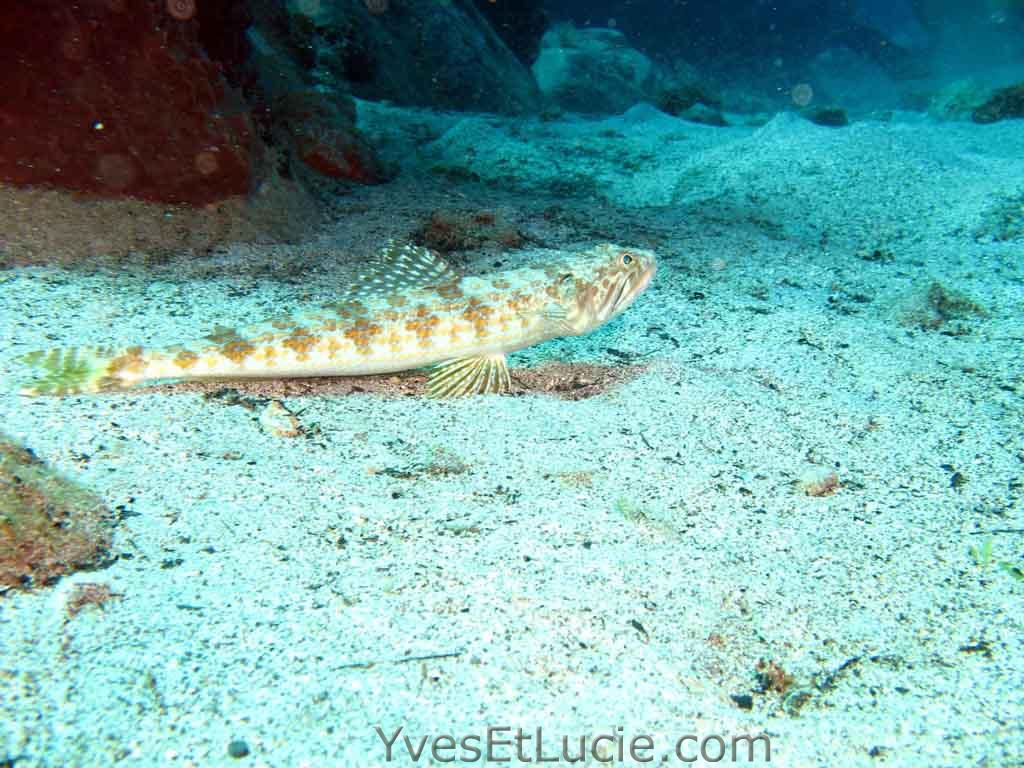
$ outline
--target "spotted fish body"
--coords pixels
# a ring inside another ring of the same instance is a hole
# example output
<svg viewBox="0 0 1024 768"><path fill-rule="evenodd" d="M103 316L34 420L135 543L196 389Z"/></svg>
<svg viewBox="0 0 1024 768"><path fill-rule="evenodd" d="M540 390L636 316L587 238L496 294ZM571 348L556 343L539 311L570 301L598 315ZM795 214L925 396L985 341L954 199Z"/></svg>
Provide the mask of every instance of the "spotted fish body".
<svg viewBox="0 0 1024 768"><path fill-rule="evenodd" d="M553 338L587 333L624 311L648 284L656 270L653 253L604 244L571 258L479 276L461 276L437 255L425 248L391 243L384 249L379 265L351 288L343 299L300 315L272 319L240 330L221 328L201 341L159 349L64 348L31 353L22 359L38 370L38 377L21 391L29 395L120 391L142 383L166 380L273 378L378 374L433 366L428 393L437 397L509 390L510 381L504 354Z"/></svg>

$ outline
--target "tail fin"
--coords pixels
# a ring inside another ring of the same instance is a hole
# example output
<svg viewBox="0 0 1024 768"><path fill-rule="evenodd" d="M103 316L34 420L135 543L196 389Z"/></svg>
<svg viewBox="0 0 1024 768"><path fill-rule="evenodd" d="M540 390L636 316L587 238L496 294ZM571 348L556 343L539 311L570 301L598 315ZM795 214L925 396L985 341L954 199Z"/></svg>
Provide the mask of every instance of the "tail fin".
<svg viewBox="0 0 1024 768"><path fill-rule="evenodd" d="M36 375L20 390L23 395L69 395L112 391L125 388L129 384L121 379L120 373L125 367L126 361L137 360L141 350L114 350L109 348L71 347L36 351L22 356L19 360L35 369Z"/></svg>

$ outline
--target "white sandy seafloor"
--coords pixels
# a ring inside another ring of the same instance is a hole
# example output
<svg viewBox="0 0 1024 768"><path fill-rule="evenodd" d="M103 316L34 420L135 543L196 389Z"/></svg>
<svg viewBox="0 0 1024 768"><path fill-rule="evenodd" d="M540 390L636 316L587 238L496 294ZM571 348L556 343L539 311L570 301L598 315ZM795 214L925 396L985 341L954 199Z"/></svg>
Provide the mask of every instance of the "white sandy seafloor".
<svg viewBox="0 0 1024 768"><path fill-rule="evenodd" d="M654 761L680 765L673 744L688 733L704 740L708 765L738 736L769 736L772 764L784 766L1024 766L1024 586L1002 564L1023 564L1024 239L995 240L987 229L1024 195L1024 123L941 124L908 115L829 130L783 114L762 127L717 129L685 123L641 106L620 119L518 124L493 118L376 117L396 153L414 143L420 168L447 173L449 208L503 208L534 238L525 256L609 240L656 249L662 259L655 283L625 315L592 337L556 341L513 357L518 366L550 359L648 366L637 379L589 400L571 401L540 395L445 402L363 395L285 399L307 431L291 440L260 429L255 411L190 392L28 399L16 396L18 353L53 344L169 343L331 295L337 264L314 255L402 233L435 206L407 182L355 193L314 248L235 248L208 261L115 275L34 268L0 274L2 428L120 512L111 565L38 592L9 594L0 601L0 758L18 766L375 766L389 764L375 726L411 739L480 736L490 728L543 729L545 758L558 754L561 736L651 736ZM934 280L986 309L927 332L913 322ZM441 739L414 762L398 740L391 765L487 764ZM120 597L68 619L66 596L79 581L106 583ZM758 691L758 660L774 662L794 678L787 695ZM833 496L807 496L800 479L834 470L841 484ZM752 763L740 741L739 764L767 764L759 747ZM248 756L229 757L231 741L244 740ZM730 697L752 695L749 711Z"/></svg>

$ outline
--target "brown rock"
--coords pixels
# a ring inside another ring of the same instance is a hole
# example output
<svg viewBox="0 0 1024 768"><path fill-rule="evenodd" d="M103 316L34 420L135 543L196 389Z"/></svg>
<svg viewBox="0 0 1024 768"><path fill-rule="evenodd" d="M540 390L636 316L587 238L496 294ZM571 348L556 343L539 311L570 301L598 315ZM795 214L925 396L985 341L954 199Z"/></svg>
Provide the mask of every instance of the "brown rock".
<svg viewBox="0 0 1024 768"><path fill-rule="evenodd" d="M43 586L72 571L99 565L105 556L111 537L111 515L100 500L89 492L54 473L28 450L10 441L0 434L0 593L13 588L31 588Z"/></svg>

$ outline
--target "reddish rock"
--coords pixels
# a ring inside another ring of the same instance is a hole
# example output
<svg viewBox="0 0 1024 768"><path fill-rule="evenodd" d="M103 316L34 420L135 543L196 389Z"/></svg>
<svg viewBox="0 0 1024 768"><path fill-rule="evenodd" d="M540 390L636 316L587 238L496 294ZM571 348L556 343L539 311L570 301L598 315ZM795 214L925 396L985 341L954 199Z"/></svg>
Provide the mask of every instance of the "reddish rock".
<svg viewBox="0 0 1024 768"><path fill-rule="evenodd" d="M326 177L370 184L384 181L386 176L374 152L356 128L356 109L354 101L346 94L323 92L307 88L284 93L276 103L276 118L287 128L297 156L305 165L317 173Z"/></svg>
<svg viewBox="0 0 1024 768"><path fill-rule="evenodd" d="M201 205L248 192L250 184L250 120L240 100L234 111L226 106L228 90L221 65L209 59L200 47L197 4L217 4L219 0L9 0L0 20L0 181L20 185L47 185L110 197L133 197L153 201Z"/></svg>
<svg viewBox="0 0 1024 768"><path fill-rule="evenodd" d="M335 179L343 179L370 184L382 181L382 177L375 159L368 147L355 132L334 128L313 123L308 123L296 129L294 133L295 143L299 157L310 168L320 174Z"/></svg>
<svg viewBox="0 0 1024 768"><path fill-rule="evenodd" d="M54 473L29 451L0 435L0 595L12 588L31 588L47 585L63 575L84 568L97 567L105 559L110 542L112 515L96 496Z"/></svg>

